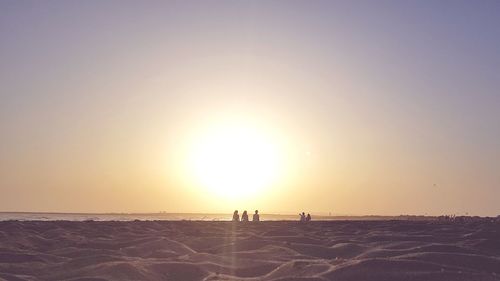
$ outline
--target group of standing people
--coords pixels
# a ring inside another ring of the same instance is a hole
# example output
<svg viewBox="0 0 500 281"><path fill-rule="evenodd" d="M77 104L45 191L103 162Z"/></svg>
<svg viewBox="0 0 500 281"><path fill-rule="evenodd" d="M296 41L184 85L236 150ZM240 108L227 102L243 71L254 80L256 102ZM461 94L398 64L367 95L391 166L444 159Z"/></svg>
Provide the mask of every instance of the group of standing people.
<svg viewBox="0 0 500 281"><path fill-rule="evenodd" d="M244 222L248 222L249 220L249 218L246 210L242 213L241 217L241 221ZM255 222L261 221L260 220L260 215L258 214L258 210L255 210L255 212L253 215L252 221ZM238 210L235 210L233 214L232 222L233 221L240 221L240 217L238 213Z"/></svg>
<svg viewBox="0 0 500 281"><path fill-rule="evenodd" d="M307 222L311 221L311 216L308 212L307 217L303 211L300 215L299 213L300 218L300 222Z"/></svg>
<svg viewBox="0 0 500 281"><path fill-rule="evenodd" d="M308 212L307 216L304 211L303 213L299 213L300 218L300 222L307 222L311 221L311 216ZM233 213L232 221L235 222L239 222L240 220L240 216L237 209ZM248 214L246 210L242 212L241 218L241 222L248 222L249 220ZM260 216L257 209L255 212L253 215L252 221L255 222L259 222L260 220Z"/></svg>

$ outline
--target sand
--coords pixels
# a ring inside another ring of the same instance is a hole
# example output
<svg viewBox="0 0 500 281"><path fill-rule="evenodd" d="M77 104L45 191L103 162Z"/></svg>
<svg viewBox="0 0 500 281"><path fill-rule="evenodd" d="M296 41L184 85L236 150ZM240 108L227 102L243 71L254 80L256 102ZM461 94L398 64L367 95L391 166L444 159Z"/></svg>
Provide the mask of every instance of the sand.
<svg viewBox="0 0 500 281"><path fill-rule="evenodd" d="M85 222L55 221L0 221L0 280L219 280L385 280L500 280L500 223L484 221L461 222L413 221L337 221L323 222L315 221L305 224L291 221L250 223L175 221Z"/></svg>

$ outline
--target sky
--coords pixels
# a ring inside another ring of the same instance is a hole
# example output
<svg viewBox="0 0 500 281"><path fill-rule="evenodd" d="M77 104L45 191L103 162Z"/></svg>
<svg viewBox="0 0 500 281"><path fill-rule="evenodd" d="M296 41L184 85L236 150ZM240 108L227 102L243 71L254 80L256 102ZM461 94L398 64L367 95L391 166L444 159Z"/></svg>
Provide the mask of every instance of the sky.
<svg viewBox="0 0 500 281"><path fill-rule="evenodd" d="M235 209L258 209L265 213L295 213L300 211L346 215L462 214L495 216L500 214L500 57L500 1L150 1L0 1L0 211L79 212L231 212Z"/></svg>

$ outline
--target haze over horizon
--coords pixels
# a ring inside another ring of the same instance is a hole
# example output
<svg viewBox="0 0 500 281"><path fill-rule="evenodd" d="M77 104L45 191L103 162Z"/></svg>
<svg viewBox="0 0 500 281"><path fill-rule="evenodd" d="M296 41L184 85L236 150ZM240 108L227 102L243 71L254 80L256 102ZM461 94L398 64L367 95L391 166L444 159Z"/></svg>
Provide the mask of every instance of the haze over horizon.
<svg viewBox="0 0 500 281"><path fill-rule="evenodd" d="M258 210L268 213L301 211L358 215L441 214L500 215L500 68L500 1L108 1L91 1L0 1L0 211L57 212L186 212L227 213L235 209Z"/></svg>

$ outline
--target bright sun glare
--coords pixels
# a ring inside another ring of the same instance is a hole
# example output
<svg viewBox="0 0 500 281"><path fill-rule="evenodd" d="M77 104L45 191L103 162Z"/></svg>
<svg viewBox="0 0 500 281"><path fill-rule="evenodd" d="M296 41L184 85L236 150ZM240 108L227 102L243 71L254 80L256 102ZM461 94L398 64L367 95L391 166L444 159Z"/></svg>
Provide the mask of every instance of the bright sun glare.
<svg viewBox="0 0 500 281"><path fill-rule="evenodd" d="M269 186L276 180L279 167L279 155L274 143L262 133L247 127L227 127L214 130L200 137L192 150L190 165L198 184L206 188L212 193L218 196L230 198L239 198L253 196Z"/></svg>

